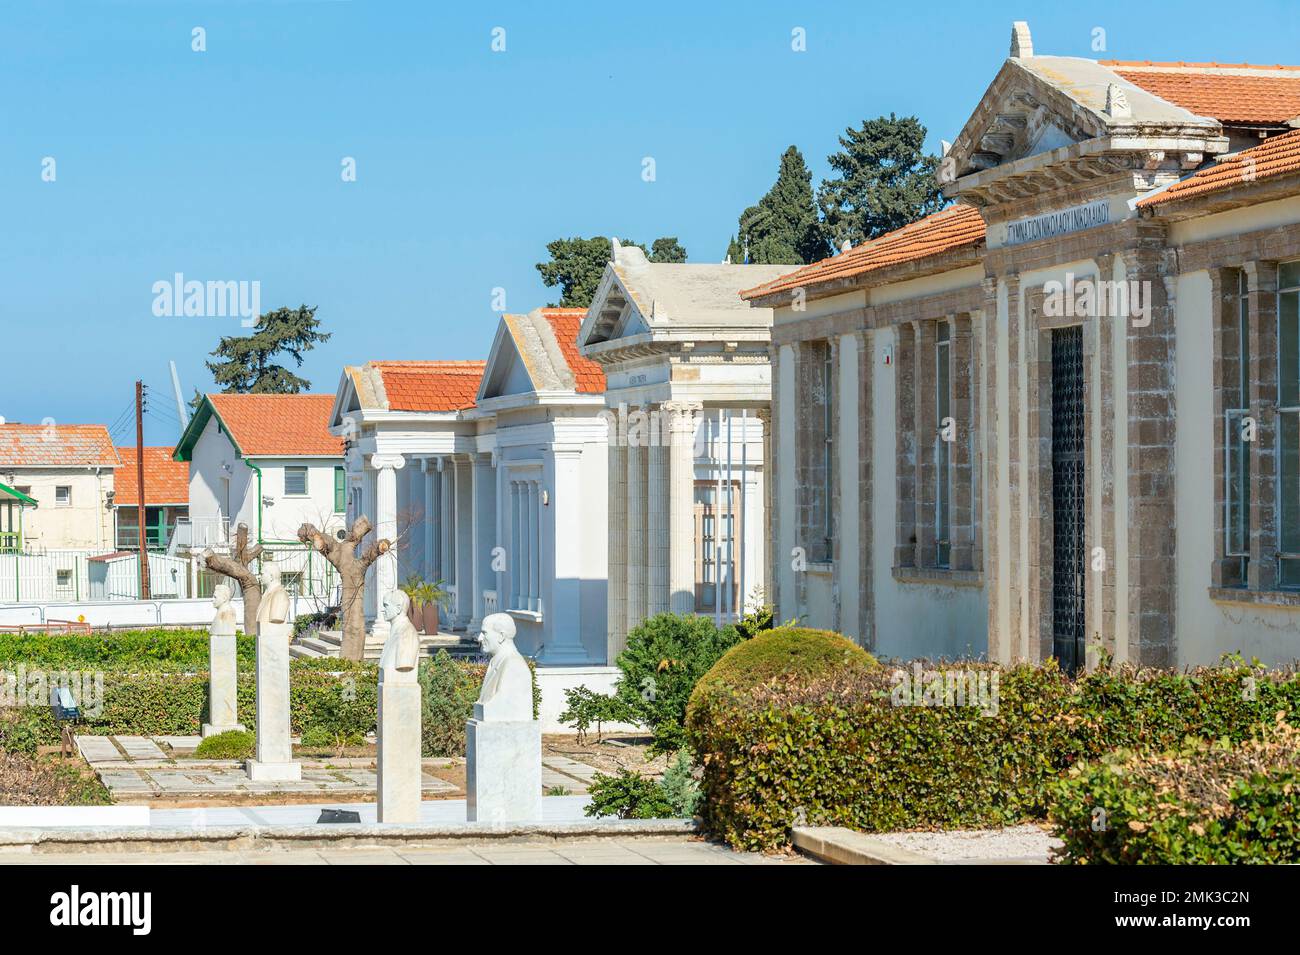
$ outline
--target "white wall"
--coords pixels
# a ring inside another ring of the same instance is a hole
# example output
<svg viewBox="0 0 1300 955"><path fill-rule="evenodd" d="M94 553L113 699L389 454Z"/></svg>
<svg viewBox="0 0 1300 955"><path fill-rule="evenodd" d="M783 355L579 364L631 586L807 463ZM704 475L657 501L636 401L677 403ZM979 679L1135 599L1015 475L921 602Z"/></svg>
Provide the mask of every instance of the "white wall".
<svg viewBox="0 0 1300 955"><path fill-rule="evenodd" d="M85 549L110 548L114 546L112 514L108 507L107 493L114 489L113 468L60 468L5 468L4 483L17 487L31 487L29 495L37 501L38 507L24 509L22 519L26 550ZM70 503L64 507L56 504L56 486L68 486L71 490Z"/></svg>

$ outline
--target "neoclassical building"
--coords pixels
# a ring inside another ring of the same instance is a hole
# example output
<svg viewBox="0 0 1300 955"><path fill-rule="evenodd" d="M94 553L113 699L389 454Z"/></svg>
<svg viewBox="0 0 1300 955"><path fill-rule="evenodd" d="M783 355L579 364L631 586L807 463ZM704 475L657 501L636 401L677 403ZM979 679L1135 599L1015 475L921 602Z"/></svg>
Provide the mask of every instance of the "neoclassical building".
<svg viewBox="0 0 1300 955"><path fill-rule="evenodd" d="M650 263L640 248L614 243L613 255L577 336L581 354L604 368L607 384L604 398L608 416L608 657L611 661L625 645L627 632L647 617L665 611L708 614L720 622L737 618L766 587L766 422L771 398L768 350L772 311L745 307L738 294L742 288L777 278L788 266Z"/></svg>
<svg viewBox="0 0 1300 955"><path fill-rule="evenodd" d="M1300 328L1300 67L1130 62L1035 55L1027 25L1015 24L1010 54L942 161L941 180L954 205L926 220L744 292L751 305L773 309L775 497L773 556L778 613L842 630L886 656L983 655L1002 661L1055 657L1072 669L1104 650L1119 660L1161 665L1211 663L1232 650L1275 663L1300 656Z"/></svg>

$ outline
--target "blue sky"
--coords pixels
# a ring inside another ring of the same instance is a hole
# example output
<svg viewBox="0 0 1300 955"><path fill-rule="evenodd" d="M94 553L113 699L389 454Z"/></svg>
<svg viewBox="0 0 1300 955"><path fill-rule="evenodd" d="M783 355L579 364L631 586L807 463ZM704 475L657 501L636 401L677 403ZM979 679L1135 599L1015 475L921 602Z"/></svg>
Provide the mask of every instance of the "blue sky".
<svg viewBox="0 0 1300 955"><path fill-rule="evenodd" d="M694 261L720 261L739 214L771 185L782 149L797 144L819 182L842 129L882 113L917 114L930 130L930 147L955 136L1005 56L1013 19L1029 19L1037 52L1110 58L1295 62L1300 30L1293 0L1223 3L836 2L453 3L388 0L80 0L6 0L0 6L0 271L5 293L0 301L0 415L10 421L115 422L142 377L154 390L146 442L173 443L176 435L167 361L176 361L185 393L212 385L203 362L220 335L240 333L237 318L155 318L152 285L181 271L189 279L261 281L263 309L307 302L335 337L310 355L302 371L318 391L333 392L343 365L375 358L484 358L496 326L491 291L504 287L508 311L525 311L555 299L534 268L554 237L616 233L646 242L676 234ZM342 157L356 159L357 182L341 181ZM190 50L194 27L206 30L206 53ZM806 30L807 52L791 51L793 28ZM655 158L657 181L642 181L642 158ZM491 51L493 27L505 28L506 51ZM57 162L55 182L40 178L46 156ZM1106 52L1091 52L1096 27L1105 30Z"/></svg>

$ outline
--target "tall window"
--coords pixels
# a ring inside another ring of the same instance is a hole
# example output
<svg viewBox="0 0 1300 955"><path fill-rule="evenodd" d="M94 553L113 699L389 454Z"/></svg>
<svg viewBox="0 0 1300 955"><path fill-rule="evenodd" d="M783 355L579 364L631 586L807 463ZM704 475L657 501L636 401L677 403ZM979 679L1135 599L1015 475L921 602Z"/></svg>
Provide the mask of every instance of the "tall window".
<svg viewBox="0 0 1300 955"><path fill-rule="evenodd" d="M823 517L822 526L826 559L831 560L833 553L834 434L834 396L833 392L834 380L833 366L835 351L828 346L825 350L825 354L821 369L821 390L824 397L823 406L823 467L824 471L823 506Z"/></svg>
<svg viewBox="0 0 1300 955"><path fill-rule="evenodd" d="M539 480L521 479L510 481L511 533L510 559L508 563L511 584L508 609L541 613L541 490Z"/></svg>
<svg viewBox="0 0 1300 955"><path fill-rule="evenodd" d="M1279 269L1278 322L1278 494L1279 584L1287 588L1300 588L1300 261L1281 264Z"/></svg>
<svg viewBox="0 0 1300 955"><path fill-rule="evenodd" d="M951 445L956 433L951 420L951 348L950 327L947 322L940 322L937 329L935 351L936 412L935 431L936 435L935 544L935 566L942 568L950 566L951 538Z"/></svg>
<svg viewBox="0 0 1300 955"><path fill-rule="evenodd" d="M740 481L733 481L729 488L724 482L721 488L721 508L719 504L719 487L714 481L695 481L694 495L695 551L695 608L698 613L737 612L740 598L739 589L740 565L744 559L738 548L744 530L738 526L742 518L740 512Z"/></svg>
<svg viewBox="0 0 1300 955"><path fill-rule="evenodd" d="M284 469L285 496L305 496L307 492L307 466L289 466Z"/></svg>
<svg viewBox="0 0 1300 955"><path fill-rule="evenodd" d="M1232 324L1224 333L1230 334L1236 351L1235 357L1225 356L1223 372L1224 403L1225 493L1225 549L1224 584L1228 586L1247 586L1250 544L1250 444L1248 433L1250 425L1250 399L1249 302L1245 270L1236 270L1227 292L1229 312L1225 319Z"/></svg>
<svg viewBox="0 0 1300 955"><path fill-rule="evenodd" d="M346 470L342 467L334 467L334 501L333 508L335 513L344 513L346 510Z"/></svg>

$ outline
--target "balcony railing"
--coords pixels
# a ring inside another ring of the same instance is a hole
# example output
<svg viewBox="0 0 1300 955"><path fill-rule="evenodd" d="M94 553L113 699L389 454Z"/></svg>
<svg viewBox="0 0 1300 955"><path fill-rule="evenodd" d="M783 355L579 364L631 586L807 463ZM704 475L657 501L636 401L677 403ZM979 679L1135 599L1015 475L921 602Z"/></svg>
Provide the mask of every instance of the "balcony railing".
<svg viewBox="0 0 1300 955"><path fill-rule="evenodd" d="M172 545L169 550L191 550L200 551L207 548L222 548L230 545L230 520L222 517L210 518L191 518L179 517L175 526Z"/></svg>
<svg viewBox="0 0 1300 955"><path fill-rule="evenodd" d="M485 616L494 613L498 612L498 599L496 590L484 590L482 595L483 599L483 611Z"/></svg>

